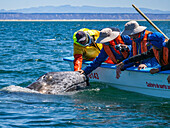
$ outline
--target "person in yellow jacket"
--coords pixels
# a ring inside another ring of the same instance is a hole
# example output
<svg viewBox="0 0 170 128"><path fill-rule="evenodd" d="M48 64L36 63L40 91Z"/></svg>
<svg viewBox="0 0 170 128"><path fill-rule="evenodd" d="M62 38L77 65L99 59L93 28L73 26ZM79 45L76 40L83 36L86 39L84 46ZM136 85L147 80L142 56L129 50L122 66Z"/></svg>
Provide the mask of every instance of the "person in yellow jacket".
<svg viewBox="0 0 170 128"><path fill-rule="evenodd" d="M102 44L99 44L95 43L95 42L99 36L100 32L97 30L91 30L87 28L83 28L78 31L74 33L73 37L74 43L74 71L77 71L81 69L82 67L82 61L85 60L92 60L96 58L100 52L100 51L102 48Z"/></svg>

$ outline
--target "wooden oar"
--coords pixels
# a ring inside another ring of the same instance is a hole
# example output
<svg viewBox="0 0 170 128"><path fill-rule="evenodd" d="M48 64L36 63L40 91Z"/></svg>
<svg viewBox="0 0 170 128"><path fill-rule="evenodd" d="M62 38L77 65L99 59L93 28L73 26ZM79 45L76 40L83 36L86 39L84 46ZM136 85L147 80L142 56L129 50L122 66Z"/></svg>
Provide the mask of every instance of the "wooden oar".
<svg viewBox="0 0 170 128"><path fill-rule="evenodd" d="M157 30L157 31L163 34L165 38L169 39L156 25L143 13L133 4L132 5L145 19Z"/></svg>

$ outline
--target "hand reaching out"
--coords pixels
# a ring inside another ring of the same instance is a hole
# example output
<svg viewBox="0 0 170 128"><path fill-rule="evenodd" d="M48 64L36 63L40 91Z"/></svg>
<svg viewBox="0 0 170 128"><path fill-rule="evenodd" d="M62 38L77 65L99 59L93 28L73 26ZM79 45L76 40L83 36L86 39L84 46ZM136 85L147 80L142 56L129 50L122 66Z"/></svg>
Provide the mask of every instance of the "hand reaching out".
<svg viewBox="0 0 170 128"><path fill-rule="evenodd" d="M84 73L84 70L78 70L79 73L82 74Z"/></svg>
<svg viewBox="0 0 170 128"><path fill-rule="evenodd" d="M124 67L124 63L122 62L120 62L120 63L115 66L117 66L116 69L116 78L119 79L121 73L121 69Z"/></svg>
<svg viewBox="0 0 170 128"><path fill-rule="evenodd" d="M150 70L151 75L152 74L156 74L155 73L159 72L159 68L154 69L156 68L154 68Z"/></svg>
<svg viewBox="0 0 170 128"><path fill-rule="evenodd" d="M169 84L170 84L170 74L167 79Z"/></svg>
<svg viewBox="0 0 170 128"><path fill-rule="evenodd" d="M138 70L145 69L147 66L145 64L141 64L138 66Z"/></svg>

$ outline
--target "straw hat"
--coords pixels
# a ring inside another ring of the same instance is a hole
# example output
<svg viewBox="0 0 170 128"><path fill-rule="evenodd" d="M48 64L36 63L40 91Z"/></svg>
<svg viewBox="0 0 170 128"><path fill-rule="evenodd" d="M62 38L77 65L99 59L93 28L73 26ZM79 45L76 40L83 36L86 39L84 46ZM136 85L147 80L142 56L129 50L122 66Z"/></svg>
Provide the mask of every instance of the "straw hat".
<svg viewBox="0 0 170 128"><path fill-rule="evenodd" d="M116 38L117 38L120 33L121 32L116 31L112 31L112 29L110 28L105 28L100 31L100 35L96 42L97 43L105 43L110 41Z"/></svg>
<svg viewBox="0 0 170 128"><path fill-rule="evenodd" d="M143 26L139 26L139 24L135 21L130 21L125 24L125 28L123 32L122 31L122 35L133 35L141 32L145 30L147 27Z"/></svg>

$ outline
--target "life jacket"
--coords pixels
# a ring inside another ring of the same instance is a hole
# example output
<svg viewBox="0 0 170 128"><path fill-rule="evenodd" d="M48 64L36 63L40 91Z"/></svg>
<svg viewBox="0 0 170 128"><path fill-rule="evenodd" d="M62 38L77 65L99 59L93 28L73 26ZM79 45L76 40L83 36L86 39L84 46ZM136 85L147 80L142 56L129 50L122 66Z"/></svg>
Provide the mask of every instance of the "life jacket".
<svg viewBox="0 0 170 128"><path fill-rule="evenodd" d="M145 34L141 42L140 43L141 49L141 53L148 51L148 49L146 45L146 44L148 40L148 34L151 34L152 32L145 30ZM140 53L137 52L137 47L135 42L133 41L132 41L133 55L134 56ZM140 33L139 38L141 35Z"/></svg>
<svg viewBox="0 0 170 128"><path fill-rule="evenodd" d="M89 46L83 47L74 43L74 54L73 52L74 58L74 71L77 71L81 69L82 65L82 61L84 60L88 60L92 61L93 60L97 57L100 52L101 51L97 48L93 46ZM101 49L103 47L102 44L95 44Z"/></svg>
<svg viewBox="0 0 170 128"><path fill-rule="evenodd" d="M169 49L165 47L163 47L162 52L163 52L162 57L161 59L159 53L160 55L160 51L156 50L153 46L153 50L155 57L161 66L163 66L169 64L169 59L168 61L169 57Z"/></svg>
<svg viewBox="0 0 170 128"><path fill-rule="evenodd" d="M110 58L113 62L113 64L115 64L119 63L119 60L117 60L111 49L111 47L114 49L117 54L122 55L124 59L128 57L129 53L127 51L121 52L118 50L116 50L115 45L121 44L125 44L123 40L120 35L117 37L117 38L109 42L109 45L107 45L103 44L103 47L105 51Z"/></svg>

